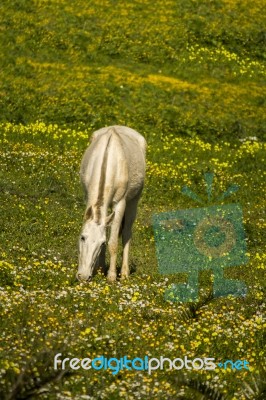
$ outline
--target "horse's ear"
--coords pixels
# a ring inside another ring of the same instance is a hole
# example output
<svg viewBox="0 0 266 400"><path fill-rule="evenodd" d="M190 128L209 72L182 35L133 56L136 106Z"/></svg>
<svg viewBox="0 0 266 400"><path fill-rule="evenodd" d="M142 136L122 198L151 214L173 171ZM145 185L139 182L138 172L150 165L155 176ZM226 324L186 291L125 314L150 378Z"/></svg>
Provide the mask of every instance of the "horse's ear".
<svg viewBox="0 0 266 400"><path fill-rule="evenodd" d="M111 222L112 223L115 213L114 210L110 215L106 217L105 222L105 226L110 226Z"/></svg>
<svg viewBox="0 0 266 400"><path fill-rule="evenodd" d="M89 207L86 209L84 219L85 221L90 220L93 218L93 210L91 205L90 207Z"/></svg>

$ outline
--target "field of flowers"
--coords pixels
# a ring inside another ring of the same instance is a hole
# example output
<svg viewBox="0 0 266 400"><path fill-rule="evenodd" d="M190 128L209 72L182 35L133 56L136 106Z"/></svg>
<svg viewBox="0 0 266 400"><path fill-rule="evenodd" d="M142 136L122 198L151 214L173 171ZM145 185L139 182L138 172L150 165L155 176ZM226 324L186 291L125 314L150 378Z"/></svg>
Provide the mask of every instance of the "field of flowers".
<svg viewBox="0 0 266 400"><path fill-rule="evenodd" d="M263 4L259 2L227 1L163 0L138 2L91 1L89 6L82 0L73 3L69 0L2 0L1 5L0 25L1 45L0 94L0 120L25 124L39 120L49 123L71 124L76 128L80 122L95 128L119 122L143 130L143 128L166 134L170 131L176 135L194 136L199 135L214 141L220 138L255 136L265 139L265 98L263 87L265 80L265 25Z"/></svg>
<svg viewBox="0 0 266 400"><path fill-rule="evenodd" d="M265 263L265 209L266 205L265 170L265 25L263 4L257 0L252 2L232 0L215 1L171 0L119 2L108 0L86 2L82 0L2 0L0 7L0 45L2 57L0 61L0 301L1 325L0 354L0 398L4 400L28 399L63 400L84 399L171 400L178 399L261 400L265 398ZM111 124L128 125L142 133L148 141L146 184L140 203L132 243L130 280L109 284L100 273L89 285L75 281L77 266L77 242L85 206L78 175L80 161L93 130ZM212 274L206 270L200 274L200 297L197 303L166 302L163 295L171 283L185 282L184 275L159 275L151 220L154 213L197 207L196 203L180 193L185 184L208 202L203 175L207 170L215 173L214 186L215 197L211 204L233 183L241 188L222 204L237 202L242 205L249 260L246 265L227 268L225 277L244 281L249 289L246 297L212 298ZM214 358L217 363L227 360L248 360L250 369L217 368L213 370L156 370L152 372L122 369L117 375L110 370L54 370L54 355L62 352L62 358L127 357Z"/></svg>

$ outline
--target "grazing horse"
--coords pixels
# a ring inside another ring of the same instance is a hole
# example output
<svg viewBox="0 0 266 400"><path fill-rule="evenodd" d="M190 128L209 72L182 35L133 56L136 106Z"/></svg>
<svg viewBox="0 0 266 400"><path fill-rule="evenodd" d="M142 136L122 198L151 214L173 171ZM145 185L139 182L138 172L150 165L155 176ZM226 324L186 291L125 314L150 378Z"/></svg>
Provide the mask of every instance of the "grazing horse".
<svg viewBox="0 0 266 400"><path fill-rule="evenodd" d="M105 269L106 227L110 225L111 229L108 245L110 256L110 265L107 277L109 281L115 281L117 276L116 269L116 264L119 234L122 233L123 255L121 278L127 278L129 274L128 255L133 223L136 217L137 205L144 185L146 141L139 133L132 129L124 126L112 126L103 128L93 133L90 145L85 152L81 162L80 174L81 180L86 196L87 204L84 218L84 222L79 240L79 263L77 278L84 281L90 280L98 268Z"/></svg>

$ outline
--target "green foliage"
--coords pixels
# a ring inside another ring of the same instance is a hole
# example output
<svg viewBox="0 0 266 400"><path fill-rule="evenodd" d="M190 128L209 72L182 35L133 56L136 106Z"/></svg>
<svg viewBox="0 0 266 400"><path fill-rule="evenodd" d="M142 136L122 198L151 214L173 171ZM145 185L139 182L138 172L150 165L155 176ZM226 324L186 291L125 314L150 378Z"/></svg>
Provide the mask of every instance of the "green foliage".
<svg viewBox="0 0 266 400"><path fill-rule="evenodd" d="M118 123L166 134L170 131L177 135L193 137L197 135L210 140L220 137L231 139L246 136L265 137L265 98L261 83L265 80L264 45L265 37L262 5L258 2L240 4L236 1L213 2L179 1L114 2L108 1L101 3L94 1L88 3L83 0L73 3L68 0L60 1L26 1L20 2L11 1L1 3L1 55L0 120L18 123L29 123L37 120L77 126L82 122L95 128L108 124Z"/></svg>
<svg viewBox="0 0 266 400"><path fill-rule="evenodd" d="M119 2L112 0L97 1L43 0L2 0L0 6L0 213L0 296L1 302L0 399L111 399L212 399L249 400L262 399L265 393L264 374L260 361L265 357L265 200L265 96L263 86L265 78L265 29L263 4L257 0L252 2L232 0L214 1L180 0ZM76 282L77 260L77 242L85 206L78 175L80 160L93 130L111 124L128 125L140 131L147 139L147 177L135 224L130 256L131 274L129 281L110 284L100 274L88 285ZM198 303L182 304L164 301L164 293L170 284L186 282L186 274L162 276L158 272L151 218L154 213L196 207L194 203L181 194L182 186L187 186L207 201L206 189L202 178L205 171L215 172L214 190L219 197L233 182L241 188L229 201L242 203L250 262L246 265L225 271L225 278L243 280L248 286L247 298L212 298L212 275L207 271L200 274L200 297ZM57 352L66 357L144 357L214 357L216 361L246 359L250 364L250 371L215 370L211 371L155 371L149 376L147 372L122 370L116 377L109 371L54 371L53 358Z"/></svg>
<svg viewBox="0 0 266 400"><path fill-rule="evenodd" d="M126 392L129 399L142 398L174 399L179 394L184 400L200 393L209 399L239 398L241 390L238 381L245 377L250 384L249 373L242 371L233 374L231 370L192 372L185 376L169 371L154 372L151 376L133 371L121 371L116 378L110 372L82 371L64 374L53 370L53 356L59 352L65 357L93 358L100 355L108 357L141 357L147 354L151 357L214 357L217 361L227 359L248 359L252 371L257 372L257 357L263 357L264 297L265 254L262 249L265 241L263 211L265 207L264 163L265 147L263 143L249 141L233 145L226 142L210 144L196 138L187 140L172 135L159 137L148 132L147 178L135 225L131 254L132 275L127 282L110 285L103 276L97 276L90 285L76 283L77 259L76 241L81 227L84 205L78 177L80 159L88 141L89 133L84 126L77 130L37 122L29 125L0 124L1 142L0 206L1 210L0 261L2 331L0 381L1 397L12 399L42 396L47 399L55 399L58 393L69 399L88 394L94 398L123 398ZM232 268L226 272L226 278L239 279L248 285L249 291L246 299L223 298L215 299L212 295L212 281L207 271L200 275L200 302L186 305L164 301L164 293L171 283L185 282L185 274L164 276L158 274L151 220L152 213L173 209L194 207L193 201L181 195L181 186L189 186L207 201L202 171L212 170L216 173L213 192L219 197L233 181L242 188L237 195L244 208L244 222L247 232L250 261L248 266ZM141 383L139 391L135 386L136 380ZM251 194L249 179L254 183Z"/></svg>

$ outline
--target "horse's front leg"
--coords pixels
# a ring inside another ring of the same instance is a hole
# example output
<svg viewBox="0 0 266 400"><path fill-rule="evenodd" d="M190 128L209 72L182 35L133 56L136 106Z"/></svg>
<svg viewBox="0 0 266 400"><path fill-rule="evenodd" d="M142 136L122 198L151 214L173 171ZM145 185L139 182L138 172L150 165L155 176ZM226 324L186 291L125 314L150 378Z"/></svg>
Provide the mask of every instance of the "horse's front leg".
<svg viewBox="0 0 266 400"><path fill-rule="evenodd" d="M104 274L106 273L106 261L105 263L106 255L106 244L103 244L101 249L100 254L98 258L95 270L95 275L99 271Z"/></svg>
<svg viewBox="0 0 266 400"><path fill-rule="evenodd" d="M107 276L108 281L112 282L116 280L117 274L116 269L116 265L118 246L119 229L124 215L126 203L124 198L115 206L114 213L114 218L111 225L111 229L110 238L108 243L108 247L110 255L110 265L109 270Z"/></svg>
<svg viewBox="0 0 266 400"><path fill-rule="evenodd" d="M138 200L140 198L137 198L132 200L128 203L126 207L124 221L124 225L122 231L123 256L122 266L121 273L121 279L127 279L130 273L129 266L129 250L132 233L132 226L134 222L136 217Z"/></svg>

